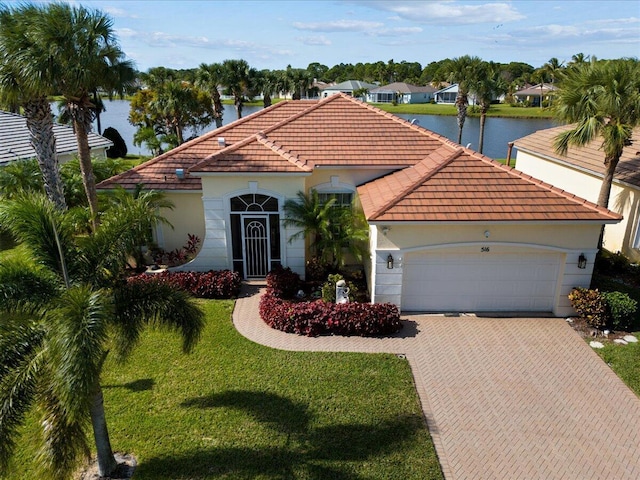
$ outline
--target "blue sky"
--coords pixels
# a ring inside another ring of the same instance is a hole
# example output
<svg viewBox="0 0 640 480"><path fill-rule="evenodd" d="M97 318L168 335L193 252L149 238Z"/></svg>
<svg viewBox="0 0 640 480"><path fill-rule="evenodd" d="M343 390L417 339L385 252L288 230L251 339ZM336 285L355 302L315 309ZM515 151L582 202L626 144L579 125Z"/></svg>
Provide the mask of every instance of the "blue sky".
<svg viewBox="0 0 640 480"><path fill-rule="evenodd" d="M565 63L577 52L602 58L640 57L640 0L547 1L459 0L283 1L149 1L102 0L73 2L104 11L111 16L122 48L142 72L151 67L189 68L233 58L241 58L257 69L284 69L288 64L301 69L314 61L330 67L338 63L418 61L423 67L431 62L467 54L498 62L521 61L538 68L554 56Z"/></svg>

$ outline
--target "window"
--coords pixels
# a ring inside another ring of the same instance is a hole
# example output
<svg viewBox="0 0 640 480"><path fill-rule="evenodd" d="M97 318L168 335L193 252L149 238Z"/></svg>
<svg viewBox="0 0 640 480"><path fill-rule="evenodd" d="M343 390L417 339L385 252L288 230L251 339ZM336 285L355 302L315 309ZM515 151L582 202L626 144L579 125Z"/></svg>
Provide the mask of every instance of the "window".
<svg viewBox="0 0 640 480"><path fill-rule="evenodd" d="M335 198L336 200L334 204L335 207L347 207L351 208L353 200L353 193L318 193L318 197L320 202L324 203L328 202L331 198Z"/></svg>

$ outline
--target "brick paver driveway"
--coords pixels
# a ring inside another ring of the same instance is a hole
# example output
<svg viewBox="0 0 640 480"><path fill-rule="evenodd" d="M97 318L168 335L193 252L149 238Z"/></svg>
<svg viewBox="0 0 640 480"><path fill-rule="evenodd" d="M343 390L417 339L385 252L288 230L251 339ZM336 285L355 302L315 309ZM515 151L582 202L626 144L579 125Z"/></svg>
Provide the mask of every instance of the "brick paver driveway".
<svg viewBox="0 0 640 480"><path fill-rule="evenodd" d="M288 350L381 352L405 354L411 366L423 409L446 480L589 479L640 480L640 401L562 318L492 318L428 316L410 316L400 336L382 339L339 337L306 338L272 330L260 320L257 309L259 288L249 286L244 297L238 300L234 313L234 322L240 333L261 344Z"/></svg>

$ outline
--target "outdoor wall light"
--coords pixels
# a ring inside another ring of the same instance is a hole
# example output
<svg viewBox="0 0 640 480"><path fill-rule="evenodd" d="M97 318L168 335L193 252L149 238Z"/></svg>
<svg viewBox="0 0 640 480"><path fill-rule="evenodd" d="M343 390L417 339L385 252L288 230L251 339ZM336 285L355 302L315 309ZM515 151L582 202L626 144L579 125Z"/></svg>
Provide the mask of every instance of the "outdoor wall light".
<svg viewBox="0 0 640 480"><path fill-rule="evenodd" d="M387 258L387 269L393 269L394 267L394 259L392 255L390 253Z"/></svg>
<svg viewBox="0 0 640 480"><path fill-rule="evenodd" d="M484 233L485 238L489 238L490 234L490 231L489 230L485 230Z"/></svg>
<svg viewBox="0 0 640 480"><path fill-rule="evenodd" d="M390 230L390 228L386 226L385 226L383 227L382 228L382 232L384 236L388 236L387 235Z"/></svg>
<svg viewBox="0 0 640 480"><path fill-rule="evenodd" d="M585 253L581 253L578 259L578 268L581 269L585 269L587 264L587 259L584 254Z"/></svg>

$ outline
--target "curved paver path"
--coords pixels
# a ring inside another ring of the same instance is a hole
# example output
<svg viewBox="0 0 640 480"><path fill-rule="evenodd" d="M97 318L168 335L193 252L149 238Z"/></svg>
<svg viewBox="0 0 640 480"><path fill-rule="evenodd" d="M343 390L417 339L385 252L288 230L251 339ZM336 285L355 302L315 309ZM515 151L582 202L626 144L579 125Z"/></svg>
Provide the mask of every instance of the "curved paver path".
<svg viewBox="0 0 640 480"><path fill-rule="evenodd" d="M307 338L270 329L258 316L259 298L264 286L246 284L233 312L234 324L240 333L254 342L283 350L310 351L382 352L406 355L411 367L419 396L446 480L587 479L640 480L640 400L561 318L493 318L430 316L406 316L405 328L398 335L385 338L331 337Z"/></svg>

